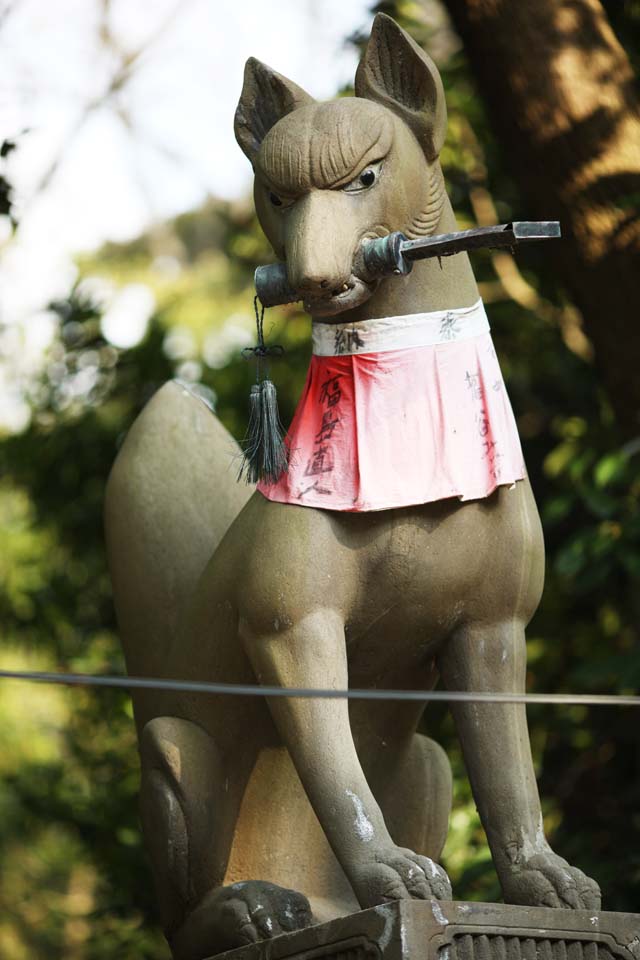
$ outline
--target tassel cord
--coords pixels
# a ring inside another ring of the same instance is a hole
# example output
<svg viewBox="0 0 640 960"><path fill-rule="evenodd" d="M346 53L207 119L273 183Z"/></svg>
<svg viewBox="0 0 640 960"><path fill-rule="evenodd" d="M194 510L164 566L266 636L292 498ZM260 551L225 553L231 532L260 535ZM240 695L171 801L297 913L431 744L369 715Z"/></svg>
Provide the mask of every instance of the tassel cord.
<svg viewBox="0 0 640 960"><path fill-rule="evenodd" d="M272 357L281 357L284 353L284 348L278 344L267 346L264 337L264 321L265 307L262 303L255 294L253 302L256 323L257 337L257 344L253 347L247 347L242 350L242 357L247 360L255 359L256 363L256 381L259 382L263 375L263 370L260 363L264 363L264 379L268 378L269 369L268 366L268 359Z"/></svg>
<svg viewBox="0 0 640 960"><path fill-rule="evenodd" d="M243 458L238 477L252 484L259 482L276 483L288 467L288 451L278 410L276 389L269 377L269 358L283 355L284 349L279 345L267 346L264 339L264 318L265 308L256 294L254 298L254 308L258 341L255 347L245 348L241 353L246 360L254 359L256 363L256 381L251 390L249 401L249 423L243 446Z"/></svg>

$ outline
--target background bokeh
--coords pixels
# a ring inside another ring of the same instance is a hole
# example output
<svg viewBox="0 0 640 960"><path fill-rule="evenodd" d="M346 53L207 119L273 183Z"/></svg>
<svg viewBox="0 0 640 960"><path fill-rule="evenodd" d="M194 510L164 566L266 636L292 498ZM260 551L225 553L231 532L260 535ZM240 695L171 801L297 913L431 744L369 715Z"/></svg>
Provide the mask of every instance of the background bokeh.
<svg viewBox="0 0 640 960"><path fill-rule="evenodd" d="M105 0L18 0L0 4L0 231L0 664L3 668L115 673L123 671L106 569L101 514L105 480L119 444L141 407L165 380L176 376L204 393L235 437L243 436L251 371L238 354L252 339L252 271L271 256L253 214L248 164L233 141L232 118L246 56L257 55L321 98L347 91L374 10L364 1L265 4ZM628 284L628 315L593 316L579 294L581 278L547 245L510 255L484 252L473 255L545 527L548 567L544 600L529 629L529 691L625 694L637 690L640 553L640 429L628 372L640 359L630 353L638 323L638 214L640 149L634 167L601 185L595 224L615 222L619 274L611 273L612 287ZM0 681L0 956L9 960L168 957L155 921L152 891L137 819L137 754L129 698L122 692L56 688ZM547 832L556 850L600 880L608 909L640 911L639 715L629 708L530 707L529 714ZM536 133L508 128L508 113L497 123L495 93L479 68L481 45L468 12L497 5L478 0L400 0L376 6L397 17L438 62L446 87L451 123L442 163L461 227L545 215L562 210L569 251L585 246L555 171L542 168L532 145L529 164L509 139ZM433 707L424 725L449 751L455 772L455 802L444 860L459 899L499 900L500 894L446 707ZM563 149L567 185L581 183L597 86L622 82L619 72L598 80L604 54L589 52L587 26L568 35L537 117L557 117L562 64L568 63L584 126L572 176L572 140ZM640 38L640 4L623 0L542 0L536 6L596 19L628 68L620 123L633 134ZM293 306L267 313L269 336L287 346L287 357L274 370L284 420L290 416L303 381L309 350L309 321ZM592 159L624 156L625 144L598 129ZM588 282L609 282L595 261ZM509 79L497 53L490 70ZM529 53L543 66L544 50Z"/></svg>

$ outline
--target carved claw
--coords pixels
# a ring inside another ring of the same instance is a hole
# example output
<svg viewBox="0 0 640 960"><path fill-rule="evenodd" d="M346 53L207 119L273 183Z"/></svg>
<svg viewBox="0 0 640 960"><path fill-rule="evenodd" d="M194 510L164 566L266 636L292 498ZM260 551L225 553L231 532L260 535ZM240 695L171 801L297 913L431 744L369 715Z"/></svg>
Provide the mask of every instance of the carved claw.
<svg viewBox="0 0 640 960"><path fill-rule="evenodd" d="M537 854L512 865L507 876L501 878L505 902L523 905L538 906L546 906L555 908L600 910L601 896L598 884L577 868L571 866L563 859L550 851Z"/></svg>
<svg viewBox="0 0 640 960"><path fill-rule="evenodd" d="M400 899L451 899L452 893L449 878L441 866L430 859L405 848L389 846L371 852L369 857L358 865L350 874L350 879L360 905L364 908Z"/></svg>
<svg viewBox="0 0 640 960"><path fill-rule="evenodd" d="M306 897L294 891L261 881L246 881L219 888L208 893L189 915L171 942L172 952L176 960L194 960L261 940L270 939L284 933L304 928L313 922L310 905Z"/></svg>

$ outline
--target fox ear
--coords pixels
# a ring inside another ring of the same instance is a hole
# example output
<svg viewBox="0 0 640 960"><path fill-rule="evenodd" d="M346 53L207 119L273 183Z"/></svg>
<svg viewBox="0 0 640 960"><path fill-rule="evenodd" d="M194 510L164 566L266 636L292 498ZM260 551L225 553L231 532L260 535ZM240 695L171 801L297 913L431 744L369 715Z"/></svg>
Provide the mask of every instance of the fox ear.
<svg viewBox="0 0 640 960"><path fill-rule="evenodd" d="M355 84L356 96L373 100L389 108L406 122L417 138L428 160L433 161L438 157L445 138L447 115L443 85L437 68L431 59L393 19L381 13L375 17L370 37L356 73Z"/></svg>
<svg viewBox="0 0 640 960"><path fill-rule="evenodd" d="M313 98L298 86L255 58L249 58L245 66L243 88L235 114L234 125L235 136L242 150L252 163L266 134L283 116L304 105L314 102Z"/></svg>

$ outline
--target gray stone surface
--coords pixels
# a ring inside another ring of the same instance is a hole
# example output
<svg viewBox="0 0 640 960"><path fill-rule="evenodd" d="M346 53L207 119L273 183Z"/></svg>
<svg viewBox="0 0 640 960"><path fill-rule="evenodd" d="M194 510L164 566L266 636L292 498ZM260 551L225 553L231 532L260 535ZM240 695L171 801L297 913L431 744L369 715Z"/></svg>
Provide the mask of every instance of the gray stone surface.
<svg viewBox="0 0 640 960"><path fill-rule="evenodd" d="M640 915L610 912L574 911L469 902L405 901L386 904L304 930L230 951L222 955L227 960L349 960L612 960L622 958L633 960L640 958Z"/></svg>

